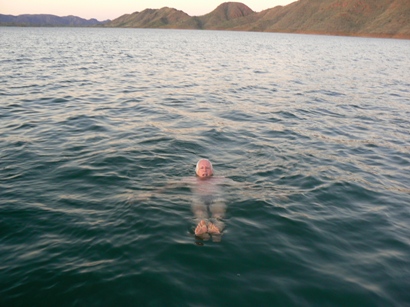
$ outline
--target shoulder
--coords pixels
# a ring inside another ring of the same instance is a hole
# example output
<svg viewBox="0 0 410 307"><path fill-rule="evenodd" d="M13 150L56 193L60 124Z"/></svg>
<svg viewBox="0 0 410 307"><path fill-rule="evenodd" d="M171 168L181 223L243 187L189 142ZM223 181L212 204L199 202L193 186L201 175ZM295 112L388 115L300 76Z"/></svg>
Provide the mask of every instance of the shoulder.
<svg viewBox="0 0 410 307"><path fill-rule="evenodd" d="M190 184L188 185L195 184L197 182L197 178L195 177L183 177L180 182L184 184Z"/></svg>
<svg viewBox="0 0 410 307"><path fill-rule="evenodd" d="M231 184L235 182L231 179L226 177L220 176L214 176L216 177L212 177L212 181L216 184Z"/></svg>

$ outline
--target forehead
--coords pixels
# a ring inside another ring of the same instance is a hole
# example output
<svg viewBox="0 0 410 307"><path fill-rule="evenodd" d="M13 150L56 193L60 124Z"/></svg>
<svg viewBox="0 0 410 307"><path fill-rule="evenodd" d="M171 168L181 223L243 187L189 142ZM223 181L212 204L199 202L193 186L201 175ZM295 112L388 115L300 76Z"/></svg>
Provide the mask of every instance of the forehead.
<svg viewBox="0 0 410 307"><path fill-rule="evenodd" d="M206 160L201 160L203 161L200 161L198 165L201 166L210 166L210 162Z"/></svg>

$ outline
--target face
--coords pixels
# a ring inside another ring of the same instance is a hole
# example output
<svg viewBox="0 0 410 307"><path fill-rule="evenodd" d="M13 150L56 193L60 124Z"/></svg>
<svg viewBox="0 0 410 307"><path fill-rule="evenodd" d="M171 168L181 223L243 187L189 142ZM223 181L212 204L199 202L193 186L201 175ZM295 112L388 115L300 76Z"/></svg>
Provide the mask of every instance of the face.
<svg viewBox="0 0 410 307"><path fill-rule="evenodd" d="M212 166L210 162L206 160L202 160L198 163L198 167L196 173L200 178L207 178L212 176L213 172Z"/></svg>

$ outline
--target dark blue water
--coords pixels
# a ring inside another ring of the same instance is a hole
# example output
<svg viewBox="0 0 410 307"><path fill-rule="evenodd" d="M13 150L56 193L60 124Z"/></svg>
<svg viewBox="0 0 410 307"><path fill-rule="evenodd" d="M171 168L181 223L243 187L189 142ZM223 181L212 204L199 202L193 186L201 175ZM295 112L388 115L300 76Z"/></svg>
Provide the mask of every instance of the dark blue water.
<svg viewBox="0 0 410 307"><path fill-rule="evenodd" d="M41 28L0 28L0 306L250 306L410 306L410 41L262 33L119 29ZM223 195L227 208L221 242L196 238L193 232L195 224L191 209L192 191L181 185L157 194L156 190L194 174L195 163L202 156L213 161L216 175L227 177L237 182L224 188Z"/></svg>

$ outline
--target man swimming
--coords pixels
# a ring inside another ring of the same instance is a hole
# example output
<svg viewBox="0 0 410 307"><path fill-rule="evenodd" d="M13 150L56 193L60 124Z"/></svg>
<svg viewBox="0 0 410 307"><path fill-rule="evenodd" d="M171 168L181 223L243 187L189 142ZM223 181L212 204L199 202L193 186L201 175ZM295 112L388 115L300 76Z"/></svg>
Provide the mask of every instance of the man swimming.
<svg viewBox="0 0 410 307"><path fill-rule="evenodd" d="M223 219L225 214L226 208L220 187L221 185L232 184L233 180L224 177L214 176L214 172L212 164L208 159L200 159L196 165L195 174L196 172L196 177L186 177L178 182L169 184L162 188L156 190L153 194L161 193L172 187L182 186L189 186L192 191L192 208L195 218L196 226L194 232L197 237L204 239L208 239L211 234L213 241L220 241L220 240L224 226ZM139 199L148 199L152 197L153 193L139 194Z"/></svg>
<svg viewBox="0 0 410 307"><path fill-rule="evenodd" d="M214 235L220 235L223 229L224 225L222 221L226 207L221 197L220 190L218 186L224 182L227 179L223 177L213 177L214 173L212 163L207 159L200 159L197 163L195 172L197 176L196 183L192 185L193 195L192 209L198 223L195 229L195 235L200 237L207 234Z"/></svg>

